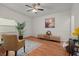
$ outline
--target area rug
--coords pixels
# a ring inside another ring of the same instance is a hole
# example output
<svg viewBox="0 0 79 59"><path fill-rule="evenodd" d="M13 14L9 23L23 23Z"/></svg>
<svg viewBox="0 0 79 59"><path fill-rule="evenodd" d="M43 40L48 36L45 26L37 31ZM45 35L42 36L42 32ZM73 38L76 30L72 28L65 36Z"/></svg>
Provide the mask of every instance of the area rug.
<svg viewBox="0 0 79 59"><path fill-rule="evenodd" d="M41 43L29 40L25 40L25 54L24 51L23 46L22 48L18 50L17 55L18 56L25 56L26 54L26 56L32 51L37 48L41 45Z"/></svg>

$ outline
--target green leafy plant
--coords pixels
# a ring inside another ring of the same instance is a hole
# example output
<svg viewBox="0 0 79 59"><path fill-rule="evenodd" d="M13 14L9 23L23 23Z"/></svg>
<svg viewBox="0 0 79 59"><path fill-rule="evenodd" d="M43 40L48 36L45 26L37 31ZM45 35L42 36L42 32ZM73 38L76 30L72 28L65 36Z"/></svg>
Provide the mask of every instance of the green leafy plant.
<svg viewBox="0 0 79 59"><path fill-rule="evenodd" d="M24 32L25 24L25 22L21 23L17 22L17 26L16 27L18 31L19 35L19 36L23 36Z"/></svg>

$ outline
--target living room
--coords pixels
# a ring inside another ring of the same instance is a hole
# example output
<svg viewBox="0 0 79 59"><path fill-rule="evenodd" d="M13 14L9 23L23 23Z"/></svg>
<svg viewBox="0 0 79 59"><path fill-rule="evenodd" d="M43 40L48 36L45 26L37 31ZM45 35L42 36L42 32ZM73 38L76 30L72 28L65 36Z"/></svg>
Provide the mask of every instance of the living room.
<svg viewBox="0 0 79 59"><path fill-rule="evenodd" d="M64 46L65 46L67 41L69 41L69 38L76 38L71 35L71 34L74 30L74 29L78 27L79 23L79 22L78 18L79 19L78 15L79 11L77 10L79 10L78 6L79 4L75 3L34 3L36 4L32 3L0 3L0 23L1 21L0 26L0 35L2 36L4 34L13 35L11 34L19 36L18 32L16 28L17 24L17 22L21 24L25 22L25 28L22 30L24 30L23 37L26 41L25 44L26 45L25 48L25 53L23 53L23 49L21 49L18 53L17 51L17 56L37 56L35 55L40 56L51 56L58 55L56 56L62 55L66 56L69 54L64 50ZM38 5L42 8L41 11L37 11L37 8L36 11L33 11L32 8L34 7L35 9L34 5ZM51 22L54 24L51 26L46 26L46 25L46 20L50 20L48 21L47 22ZM12 55L14 56L16 52L11 51L9 52L8 50L8 55ZM46 35L47 31L49 31L50 32L49 36ZM1 55L6 55L5 51L3 51ZM61 52L61 54L56 53L56 51ZM52 49L53 47L57 49L56 50ZM2 51L2 49L0 46L0 51ZM45 51L46 48L48 52ZM58 50L62 49L61 50L61 51ZM42 51L42 53L39 52ZM28 10L31 9L30 11ZM4 50L6 49L5 47ZM12 20L14 21L11 21ZM12 22L14 23L11 23ZM55 41L57 42L54 42ZM55 46L52 46L53 45ZM52 53L49 53L50 52Z"/></svg>

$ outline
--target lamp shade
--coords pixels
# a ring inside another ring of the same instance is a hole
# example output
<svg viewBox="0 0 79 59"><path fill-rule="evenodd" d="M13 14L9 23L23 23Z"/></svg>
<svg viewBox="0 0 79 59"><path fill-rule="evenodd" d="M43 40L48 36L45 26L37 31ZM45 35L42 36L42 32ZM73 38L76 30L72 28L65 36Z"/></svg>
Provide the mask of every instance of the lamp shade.
<svg viewBox="0 0 79 59"><path fill-rule="evenodd" d="M72 33L73 36L79 36L79 27L77 27L77 29L76 27Z"/></svg>

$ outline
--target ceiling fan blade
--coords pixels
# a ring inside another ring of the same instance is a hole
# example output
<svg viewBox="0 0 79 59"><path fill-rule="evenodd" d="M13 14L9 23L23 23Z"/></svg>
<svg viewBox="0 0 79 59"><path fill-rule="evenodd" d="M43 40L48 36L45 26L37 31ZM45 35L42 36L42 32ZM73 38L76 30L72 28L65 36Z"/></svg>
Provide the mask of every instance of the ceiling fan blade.
<svg viewBox="0 0 79 59"><path fill-rule="evenodd" d="M24 5L31 8L32 8L32 7L28 5Z"/></svg>
<svg viewBox="0 0 79 59"><path fill-rule="evenodd" d="M32 11L32 9L28 9L30 10L27 10L27 12Z"/></svg>
<svg viewBox="0 0 79 59"><path fill-rule="evenodd" d="M44 11L44 9L43 9L39 9L37 10Z"/></svg>
<svg viewBox="0 0 79 59"><path fill-rule="evenodd" d="M32 7L35 8L36 4L34 3L33 2Z"/></svg>

